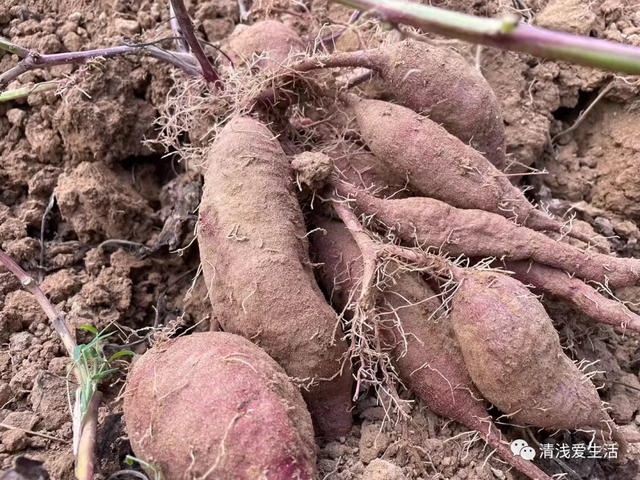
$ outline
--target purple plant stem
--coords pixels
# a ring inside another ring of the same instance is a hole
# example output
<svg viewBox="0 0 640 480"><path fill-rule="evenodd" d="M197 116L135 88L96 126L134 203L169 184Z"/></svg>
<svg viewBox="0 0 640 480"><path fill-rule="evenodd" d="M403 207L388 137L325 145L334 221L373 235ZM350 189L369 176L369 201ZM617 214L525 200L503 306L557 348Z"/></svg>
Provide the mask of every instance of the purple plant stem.
<svg viewBox="0 0 640 480"><path fill-rule="evenodd" d="M395 24L405 24L430 32L503 49L527 53L540 57L571 62L578 64L631 74L640 74L640 48L615 42L557 32L519 23L512 18L496 19L477 17L423 5L396 0L337 0L338 2L357 9L370 11L385 21Z"/></svg>
<svg viewBox="0 0 640 480"><path fill-rule="evenodd" d="M222 81L207 57L197 37L190 17L189 16L183 0L171 0L174 13L180 28L193 54L198 61L201 68L203 77L208 81L214 83L215 86L221 89L223 88Z"/></svg>
<svg viewBox="0 0 640 480"><path fill-rule="evenodd" d="M203 75L201 71L190 55L173 52L168 52L153 46L137 47L133 45L126 45L85 51L43 55L36 52L31 51L14 67L0 75L0 89L4 88L7 84L27 71L50 66L66 64L84 64L98 57L110 58L126 54L135 54L144 53L157 59L164 61L184 70L187 74L195 76Z"/></svg>
<svg viewBox="0 0 640 480"><path fill-rule="evenodd" d="M0 250L0 263L18 278L24 288L35 297L40 306L51 321L54 328L59 335L70 357L73 357L73 351L76 345L64 321L47 298L45 294L35 282L33 278L26 273L12 258L7 255L4 251Z"/></svg>
<svg viewBox="0 0 640 480"><path fill-rule="evenodd" d="M177 37L183 37L182 30L181 32L180 26L175 16L173 5L170 1L169 3L170 15L170 21L173 34ZM189 53L189 46L183 38L179 38L175 41L178 52L185 53Z"/></svg>

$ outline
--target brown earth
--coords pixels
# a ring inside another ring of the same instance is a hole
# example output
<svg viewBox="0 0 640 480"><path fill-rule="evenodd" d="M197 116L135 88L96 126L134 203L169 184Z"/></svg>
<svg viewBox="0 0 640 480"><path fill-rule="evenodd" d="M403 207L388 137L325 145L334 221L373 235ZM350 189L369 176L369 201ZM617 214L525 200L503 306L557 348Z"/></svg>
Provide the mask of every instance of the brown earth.
<svg viewBox="0 0 640 480"><path fill-rule="evenodd" d="M70 327L88 324L116 332L105 347L111 353L126 345L139 353L146 351L152 331L156 340L188 331L208 329L210 311L202 277L194 281L199 263L198 248L192 241L202 178L146 140L158 135L153 123L173 82L172 69L152 59L129 57L91 63L83 68L60 66L28 73L8 87L68 76L64 93L34 94L25 99L0 104L0 247L42 282L42 287L58 310L64 313ZM619 254L638 254L640 207L640 171L635 160L640 148L640 115L638 111L638 79L486 48L481 50L448 40L445 47L456 49L471 63L476 62L501 101L506 130L508 159L517 173L531 166L549 171L548 175L524 176L524 182L535 187L534 193L556 213L575 212L603 236L619 236L610 243ZM72 435L67 383L68 359L56 334L34 300L6 270L0 268L0 470L8 470L20 456L42 461L52 479L73 479ZM363 392L354 412L356 425L349 436L319 446L318 468L325 479L488 479L522 478L511 471L480 442L467 445L463 427L439 418L416 402L409 423L391 421L369 392ZM146 0L95 2L84 0L3 0L0 4L0 35L45 54L121 44L122 36L153 40L171 35L165 2ZM538 25L640 45L640 15L631 1L518 0L519 12ZM573 359L598 360L596 385L608 379L640 387L638 338L619 335L608 328L593 328L583 317L550 298L545 302ZM122 393L127 365L122 363L123 372L111 375L104 383L96 454L100 479L130 467L123 461L132 452L122 418ZM228 36L240 19L236 0L193 0L186 3L202 37L214 43ZM315 35L324 23L347 20L351 11L322 0L310 2L311 20L302 9L283 0L263 6L304 35ZM610 405L612 417L627 430L639 431L640 393L623 386L605 383L599 394ZM566 462L580 478L639 478L640 449L631 445L627 463L615 465L605 461ZM474 14L494 16L516 10L510 3L492 0L430 2L431 4ZM611 88L575 130L554 139L612 82ZM358 49L361 39L351 31L338 40L339 49ZM640 303L640 289L631 288L617 293L625 301ZM6 71L17 60L10 55L0 56L0 71ZM540 463L550 473L568 471L556 462ZM509 438L523 438L525 433L513 428L508 431ZM381 96L374 81L362 90ZM78 341L87 341L91 336L78 330ZM577 439L561 433L559 442ZM45 215L52 194L57 201ZM545 433L535 435L544 444ZM400 395L412 399L411 391Z"/></svg>

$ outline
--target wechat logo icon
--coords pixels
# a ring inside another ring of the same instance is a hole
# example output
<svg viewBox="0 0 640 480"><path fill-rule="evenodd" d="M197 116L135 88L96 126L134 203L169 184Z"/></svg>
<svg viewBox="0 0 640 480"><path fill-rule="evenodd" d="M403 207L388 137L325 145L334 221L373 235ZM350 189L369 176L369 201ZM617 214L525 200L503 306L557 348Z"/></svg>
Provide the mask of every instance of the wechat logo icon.
<svg viewBox="0 0 640 480"><path fill-rule="evenodd" d="M536 453L534 449L528 445L526 441L521 439L517 439L512 442L510 446L512 452L514 456L521 456L525 460L532 461L535 457Z"/></svg>

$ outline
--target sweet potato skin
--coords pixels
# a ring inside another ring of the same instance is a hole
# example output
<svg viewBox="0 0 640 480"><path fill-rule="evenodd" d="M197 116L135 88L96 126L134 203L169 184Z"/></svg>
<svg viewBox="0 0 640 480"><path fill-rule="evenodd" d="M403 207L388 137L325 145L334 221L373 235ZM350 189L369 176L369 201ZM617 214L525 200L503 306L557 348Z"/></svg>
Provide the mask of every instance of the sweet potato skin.
<svg viewBox="0 0 640 480"><path fill-rule="evenodd" d="M530 261L506 261L503 266L509 271L514 272L514 277L523 284L533 286L535 290L545 292L558 297L566 301L576 309L600 323L640 332L640 317L621 302L604 297L596 290L579 279L570 276L558 269Z"/></svg>
<svg viewBox="0 0 640 480"><path fill-rule="evenodd" d="M227 49L235 63L245 63L252 65L254 58L264 54L265 58L259 60L256 66L261 69L274 70L285 64L291 53L297 53L305 51L305 44L295 31L282 23L274 20L263 20L252 25L241 32L230 37Z"/></svg>
<svg viewBox="0 0 640 480"><path fill-rule="evenodd" d="M435 317L434 313L442 306L440 300L419 275L415 274L402 274L396 277L393 285L382 293L382 309L386 325L393 325L395 315L392 311L397 310L407 343L400 342L400 330L392 327L386 334L387 343L394 347L393 355L397 364L402 381L419 395L434 412L445 417L454 419L466 425L477 425L477 419L488 416L481 396L473 384L467 370L450 321L448 317Z"/></svg>
<svg viewBox="0 0 640 480"><path fill-rule="evenodd" d="M501 216L480 210L460 209L431 198L415 197L404 199L380 199L347 185L338 185L339 191L354 198L356 210L359 214L373 215L376 220L394 231L403 241L412 245L418 243L425 248L431 247L451 256L464 255L470 257L495 257L502 260L519 260L532 259L539 263L563 270L585 280L607 283L614 287L637 285L640 281L640 261L632 258L621 258L582 250L551 238L525 227L520 227Z"/></svg>
<svg viewBox="0 0 640 480"><path fill-rule="evenodd" d="M393 350L392 355L397 363L402 380L415 391L438 414L461 422L468 425L474 417L482 418L488 415L481 400L477 401L481 396L474 386L468 374L449 319L431 317L440 305L440 299L416 273L401 273L394 276L393 284L384 290L379 301L385 342ZM358 281L362 277L363 266L360 252L348 229L340 221L314 217L314 225L325 231L313 235L312 249L316 261L323 263L321 281L337 310L343 310L356 299L359 288ZM406 350L402 337L402 332L398 330L394 310L396 310L406 337Z"/></svg>
<svg viewBox="0 0 640 480"><path fill-rule="evenodd" d="M437 414L456 421L478 432L507 461L532 479L549 480L548 476L531 463L513 455L502 439L498 429L492 423L481 395L471 380L449 318L431 318L440 305L440 301L426 283L416 273L403 273L394 276L395 281L382 292L379 302L382 323L380 331L383 341L391 351L404 385L413 390L426 405ZM358 293L358 282L362 275L363 265L359 248L343 223L317 216L313 218L314 225L323 230L315 232L312 238L312 249L315 261L322 263L321 281L335 308L343 311ZM396 324L399 318L407 342L402 341L402 333Z"/></svg>
<svg viewBox="0 0 640 480"><path fill-rule="evenodd" d="M396 176L385 167L374 155L355 145L341 142L340 148L326 153L333 158L338 177L343 180L369 192L381 197L405 198L409 196L406 179Z"/></svg>
<svg viewBox="0 0 640 480"><path fill-rule="evenodd" d="M405 106L428 117L435 122L442 125L447 131L482 154L499 170L505 170L505 129L499 103L493 91L482 75L460 55L454 51L430 45L426 43L407 40L390 45L375 51L374 57L379 60L374 62L381 76L389 85L394 96Z"/></svg>
<svg viewBox="0 0 640 480"><path fill-rule="evenodd" d="M406 107L376 100L367 100L349 95L345 100L353 109L363 138L374 155L392 172L400 178L407 178L409 188L416 194L428 196L462 209L477 209L499 214L516 222L538 230L559 231L561 226L554 220L532 206L520 191L506 177L478 152L455 137L430 119L423 117Z"/></svg>
<svg viewBox="0 0 640 480"><path fill-rule="evenodd" d="M167 479L181 479L187 471L195 478L201 478L215 465L209 476L221 480L253 480L257 478L284 480L295 478L311 480L315 478L315 449L311 419L300 393L281 368L265 352L242 337L222 332L206 332L177 338L150 350L135 363L129 375L124 404L124 416L135 455L151 464Z"/></svg>
<svg viewBox="0 0 640 480"><path fill-rule="evenodd" d="M593 428L608 432L608 422L613 423L603 409L595 387L563 352L558 335L542 304L518 281L504 274L488 271L466 271L452 302L451 320L469 372L475 384L486 398L515 421L549 429L568 429Z"/></svg>
<svg viewBox="0 0 640 480"><path fill-rule="evenodd" d="M210 150L200 213L198 238L205 281L210 295L213 315L226 331L244 336L265 349L292 377L313 385L303 393L320 435L330 436L342 435L349 431L352 421L350 411L352 378L347 367L342 368L341 360L347 349L345 342L333 336L337 320L336 314L326 302L315 281L310 263L304 221L294 190L293 176L288 160L278 142L263 124L249 117L237 117L229 122L221 132Z"/></svg>

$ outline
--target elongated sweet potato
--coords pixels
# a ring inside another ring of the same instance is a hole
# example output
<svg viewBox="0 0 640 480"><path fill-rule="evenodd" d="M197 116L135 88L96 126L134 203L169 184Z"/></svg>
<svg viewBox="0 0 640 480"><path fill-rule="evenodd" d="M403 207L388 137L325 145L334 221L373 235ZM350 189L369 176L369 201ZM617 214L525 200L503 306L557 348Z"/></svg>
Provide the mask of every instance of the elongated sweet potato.
<svg viewBox="0 0 640 480"><path fill-rule="evenodd" d="M427 116L435 122L442 125L447 131L485 156L497 169L502 170L506 167L505 160L505 129L499 103L493 91L482 75L460 55L450 49L437 47L424 42L403 41L372 51L372 66L390 86L393 94L403 105Z"/></svg>
<svg viewBox="0 0 640 480"><path fill-rule="evenodd" d="M394 173L401 178L407 178L410 189L415 193L438 199L458 208L483 210L501 215L536 230L562 231L562 224L533 207L518 188L512 185L508 179L479 153L448 133L441 126L405 107L375 100L366 100L352 95L344 97L346 102L353 107L362 136L375 156ZM584 238L574 232L572 236Z"/></svg>
<svg viewBox="0 0 640 480"><path fill-rule="evenodd" d="M350 405L352 378L348 369L340 363L347 350L345 342L333 336L337 320L336 314L326 302L316 284L310 263L303 217L295 195L293 177L288 160L278 142L264 125L250 117L237 117L229 122L220 133L210 151L200 211L198 239L205 281L210 295L213 313L225 331L242 335L264 348L292 376L310 387L302 391L320 435L333 436L347 433L351 426Z"/></svg>
<svg viewBox="0 0 640 480"><path fill-rule="evenodd" d="M291 54L305 51L305 44L295 31L277 20L263 20L256 23L237 34L230 36L227 49L234 62L241 62L252 65L257 57L264 56L255 64L260 69L273 71L285 63Z"/></svg>
<svg viewBox="0 0 640 480"><path fill-rule="evenodd" d="M563 352L558 335L542 304L524 285L509 276L491 271L467 270L457 279L460 283L452 302L451 320L469 372L475 384L486 398L515 421L549 429L593 429L602 433L605 439L615 438L623 451L625 445L609 416L603 408L595 387Z"/></svg>
<svg viewBox="0 0 640 480"><path fill-rule="evenodd" d="M585 280L607 283L613 287L631 286L640 283L640 259L622 258L582 250L562 242L557 241L525 227L520 227L501 216L478 210L458 209L438 200L422 197L383 200L342 183L335 186L344 195L352 195L357 213L374 216L377 221L394 231L404 241L413 245L418 244L425 248L431 247L451 256L465 255L469 257L495 257L502 260L521 260L528 259L563 270Z"/></svg>
<svg viewBox="0 0 640 480"><path fill-rule="evenodd" d="M447 131L480 152L499 170L505 169L505 131L499 103L493 91L482 75L461 56L453 50L433 46L426 43L408 40L383 46L377 49L339 53L300 60L295 66L300 72L318 68L360 67L371 69L378 73L389 86L390 93L401 103L414 111L425 115L435 122L442 125Z"/></svg>
<svg viewBox="0 0 640 480"><path fill-rule="evenodd" d="M382 334L391 349L403 383L410 388L437 414L456 421L478 432L506 461L531 478L544 479L550 478L532 464L513 454L502 440L498 429L492 422L479 393L470 378L448 317L435 319L433 315L440 305L440 301L424 281L416 273L402 273L394 276L395 283L383 291L379 303L381 318L387 329L381 329ZM339 310L343 310L357 294L363 269L360 251L347 228L340 222L319 217L314 219L314 225L324 230L313 235L312 248L316 261L323 263L321 271L321 280L326 291L330 292L333 305ZM401 324L404 335L397 327L397 319Z"/></svg>
<svg viewBox="0 0 640 480"><path fill-rule="evenodd" d="M209 332L180 337L149 351L137 361L129 375L124 404L124 417L135 455L150 464L167 480L183 479L188 472L189 478L214 478L220 480L253 480L259 477L271 480L313 480L315 476L315 449L312 422L301 395L282 369L261 349L242 337L222 332Z"/></svg>
<svg viewBox="0 0 640 480"><path fill-rule="evenodd" d="M545 292L565 300L575 308L598 322L625 329L640 331L640 316L634 313L622 303L605 297L596 290L579 279L568 275L560 270L530 261L513 261L504 263L504 267L515 274L515 278L524 284L533 286L535 290Z"/></svg>

